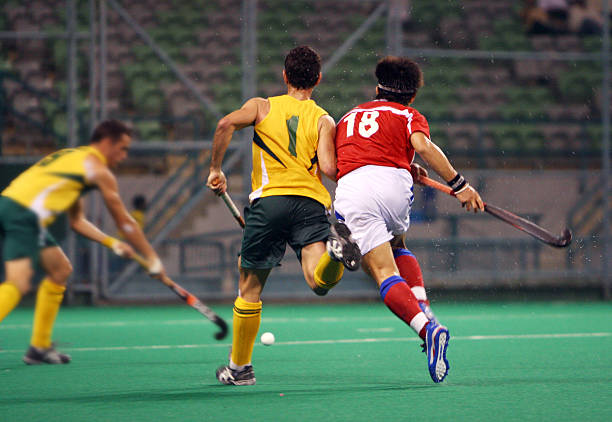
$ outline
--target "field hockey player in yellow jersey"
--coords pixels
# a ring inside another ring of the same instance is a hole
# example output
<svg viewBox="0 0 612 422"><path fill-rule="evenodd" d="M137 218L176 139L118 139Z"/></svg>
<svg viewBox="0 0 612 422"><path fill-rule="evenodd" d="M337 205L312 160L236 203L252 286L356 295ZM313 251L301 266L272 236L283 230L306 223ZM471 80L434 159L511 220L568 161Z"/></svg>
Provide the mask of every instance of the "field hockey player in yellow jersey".
<svg viewBox="0 0 612 422"><path fill-rule="evenodd" d="M321 172L335 181L336 163L334 141L335 121L310 98L313 90L320 80L320 57L309 46L295 47L286 57L283 77L288 89L286 95L267 98L251 98L239 109L222 118L218 123L213 142L213 156L207 185L217 193L226 192L226 178L221 169L221 163L234 131L254 125L252 188L249 207L245 209L245 225L240 262L239 294L234 305L232 350L229 364L217 369L217 378L222 384L241 385L253 385L256 381L251 362L255 339L260 325L262 305L260 296L271 269L280 264L288 242L301 262L305 279L310 288L318 295L324 295L339 282L345 267L351 270L357 270L361 255L346 226L338 222L330 227L326 212L331 206L330 195L321 183Z"/></svg>
<svg viewBox="0 0 612 422"><path fill-rule="evenodd" d="M126 158L131 139L131 130L122 123L112 119L99 124L94 131L89 146L63 149L47 156L19 175L0 195L0 237L3 241L3 257L6 279L0 286L0 322L16 307L23 295L29 291L35 266L39 264L46 274L37 291L32 337L30 345L23 359L26 364L64 364L70 362L71 357L54 349L51 339L53 327L72 268L68 259L51 235L47 232L47 228L59 214L67 212L72 230L111 249L119 255L130 257L134 251L129 245L105 234L85 218L80 197L90 189L99 189L109 211L125 239L148 259L150 272L156 274L164 274L162 263L136 222L129 214L119 196L116 178L110 170Z"/></svg>

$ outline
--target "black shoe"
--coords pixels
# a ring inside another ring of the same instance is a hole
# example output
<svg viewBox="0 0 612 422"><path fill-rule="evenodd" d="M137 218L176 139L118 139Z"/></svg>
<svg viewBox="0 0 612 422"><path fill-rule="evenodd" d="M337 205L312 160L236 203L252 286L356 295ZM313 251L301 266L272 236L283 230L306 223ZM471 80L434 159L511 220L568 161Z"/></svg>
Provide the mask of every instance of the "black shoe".
<svg viewBox="0 0 612 422"><path fill-rule="evenodd" d="M61 353L54 349L54 347L52 346L46 349L40 349L33 346L30 346L23 358L24 362L29 365L34 365L46 363L49 364L65 364L70 363L71 359L69 355Z"/></svg>
<svg viewBox="0 0 612 422"><path fill-rule="evenodd" d="M318 286L313 289L312 289L315 294L319 296L324 296L328 294L329 290L330 289L326 289L319 286Z"/></svg>
<svg viewBox="0 0 612 422"><path fill-rule="evenodd" d="M253 367L250 365L245 368L241 371L236 371L232 369L227 365L219 367L216 371L216 376L219 381L223 384L228 385L253 385L257 382L254 374Z"/></svg>
<svg viewBox="0 0 612 422"><path fill-rule="evenodd" d="M334 259L343 263L346 268L351 271L356 271L359 267L361 257L361 253L357 243L353 240L349 228L342 222L339 221L332 224L330 228L331 233L327 241L327 250Z"/></svg>

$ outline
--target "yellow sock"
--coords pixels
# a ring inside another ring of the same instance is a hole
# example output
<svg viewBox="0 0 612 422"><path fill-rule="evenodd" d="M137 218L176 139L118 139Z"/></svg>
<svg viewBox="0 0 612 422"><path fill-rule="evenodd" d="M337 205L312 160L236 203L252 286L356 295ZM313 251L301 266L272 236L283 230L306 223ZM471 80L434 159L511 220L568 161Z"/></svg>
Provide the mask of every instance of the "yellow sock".
<svg viewBox="0 0 612 422"><path fill-rule="evenodd" d="M35 308L33 329L31 341L31 345L40 348L47 348L51 346L51 339L54 323L66 288L50 281L47 277L41 283L38 290Z"/></svg>
<svg viewBox="0 0 612 422"><path fill-rule="evenodd" d="M340 280L344 271L344 267L342 263L337 261L332 260L331 256L326 252L321 257L315 269L314 276L315 283L321 288L328 290L334 287Z"/></svg>
<svg viewBox="0 0 612 422"><path fill-rule="evenodd" d="M21 293L17 287L10 281L6 281L0 285L0 322L15 308L21 299Z"/></svg>
<svg viewBox="0 0 612 422"><path fill-rule="evenodd" d="M233 318L233 338L231 360L234 364L241 366L251 363L253 349L257 333L259 329L261 318L262 302L252 303L245 301L239 296L234 303Z"/></svg>

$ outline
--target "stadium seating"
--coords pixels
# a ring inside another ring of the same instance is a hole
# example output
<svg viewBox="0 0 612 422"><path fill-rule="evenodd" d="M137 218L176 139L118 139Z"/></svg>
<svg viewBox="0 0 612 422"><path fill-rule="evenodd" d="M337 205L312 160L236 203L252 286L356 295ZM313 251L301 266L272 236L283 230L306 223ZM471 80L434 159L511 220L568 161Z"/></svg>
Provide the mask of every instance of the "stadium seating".
<svg viewBox="0 0 612 422"><path fill-rule="evenodd" d="M539 151L549 138L551 121L569 119L579 126L581 119L598 117L601 76L594 68L598 63L565 63L525 60L475 60L419 58L425 77L425 84L414 103L430 120L440 143L456 145L485 133L491 145L529 154ZM202 92L213 99L223 114L240 105L242 69L240 60L241 2L237 0L147 0L139 2L123 2L123 6ZM121 18L111 8L108 13L108 88L111 116L140 121L137 132L143 140L173 138L180 133L196 138L209 137L216 124L170 70ZM520 7L510 0L497 1L469 0L453 2L434 2L414 0L410 19L404 23L403 43L408 48L459 48L513 51L551 51L596 52L601 50L601 39L597 37L527 35L519 17ZM293 46L307 42L317 49L325 62L377 6L376 2L337 2L259 0L257 17L257 95L274 95L283 92L281 76L284 54ZM314 97L337 119L351 106L372 97L374 84L373 65L385 52L385 21L382 17L325 76ZM0 72L9 72L29 86L58 98L66 97L67 45L64 41L1 41ZM0 1L0 30L38 30L63 31L67 17L62 2L33 0L26 5L16 1ZM2 120L20 119L12 111L29 114L41 127L48 126L61 140L67 132L57 105L47 100L37 100L22 87L11 87L7 78L2 78L1 88L10 104L2 110L6 117ZM78 53L80 120L87 117L88 44L79 41ZM78 2L78 25L80 30L88 30L88 2ZM597 153L597 131L591 130L583 133L588 140L585 150ZM479 122L479 130L469 136L453 127L470 122ZM564 149L569 145L557 140L546 147ZM166 123L153 125L155 118Z"/></svg>

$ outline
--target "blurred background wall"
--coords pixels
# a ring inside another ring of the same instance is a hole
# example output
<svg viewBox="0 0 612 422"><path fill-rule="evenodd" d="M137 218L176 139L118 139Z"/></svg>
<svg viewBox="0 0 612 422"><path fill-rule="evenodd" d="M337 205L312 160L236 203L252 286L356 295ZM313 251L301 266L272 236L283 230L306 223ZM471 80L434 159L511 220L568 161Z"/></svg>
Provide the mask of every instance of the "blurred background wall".
<svg viewBox="0 0 612 422"><path fill-rule="evenodd" d="M130 207L139 195L146 203L144 228L162 255L172 277L204 298L223 300L235 298L237 281L236 262L241 233L222 202L205 188L212 136L218 119L250 97L284 94L281 74L285 55L294 45L309 44L321 54L324 77L313 98L336 119L353 106L374 97L376 61L387 54L406 55L420 63L426 80L413 105L429 119L433 139L478 189L485 200L518 213L555 232L571 227L575 240L568 249L553 249L488 216L467 214L454 200L418 186L407 244L420 260L428 287L458 292L531 290L589 292L609 298L611 282L610 175L610 69L609 10L606 1L416 0L141 0L0 0L0 186L5 186L19 172L53 150L87 143L92 127L103 118L116 118L134 125L136 136L130 158L118 173L122 197ZM84 296L92 301L163 300L172 296L132 265L69 233L63 219L53 229L76 266L68 300ZM249 190L251 129L236 133L224 164L233 198L244 207ZM281 267L273 273L264 297L297 300L311 298L294 255L290 249ZM375 298L378 290L362 273L348 274L333 294L336 299ZM96 193L88 197L88 216L110 233L116 232Z"/></svg>

